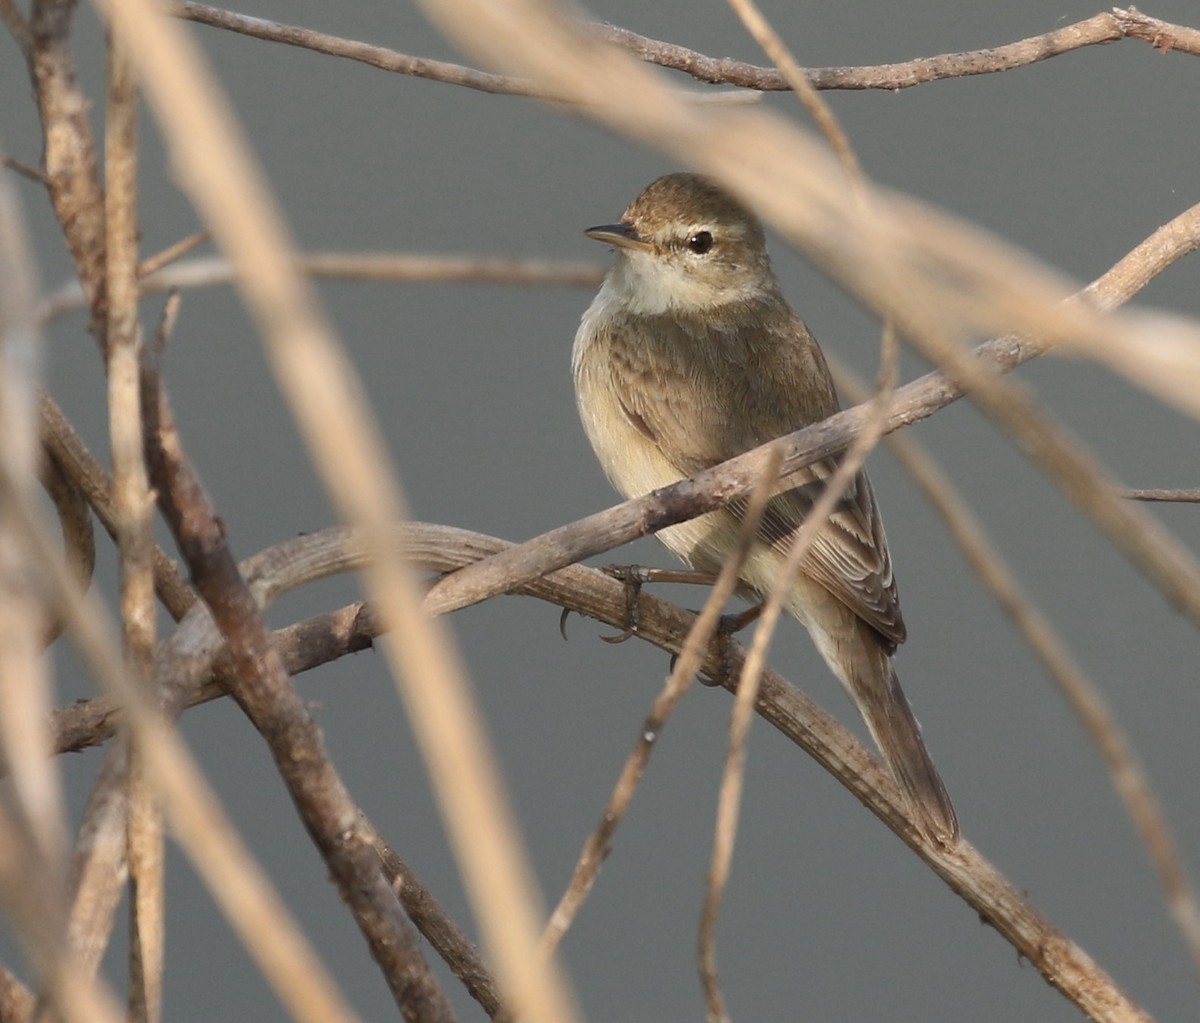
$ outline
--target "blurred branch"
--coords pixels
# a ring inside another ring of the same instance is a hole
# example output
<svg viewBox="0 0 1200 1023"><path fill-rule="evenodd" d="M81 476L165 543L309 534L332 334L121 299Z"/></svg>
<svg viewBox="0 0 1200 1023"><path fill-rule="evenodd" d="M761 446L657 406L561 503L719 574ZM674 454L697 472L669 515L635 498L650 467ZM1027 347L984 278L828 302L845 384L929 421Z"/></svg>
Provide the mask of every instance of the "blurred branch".
<svg viewBox="0 0 1200 1023"><path fill-rule="evenodd" d="M140 325L138 317L137 120L137 89L123 39L111 35L108 41L107 88L104 143L105 169L106 276L108 303L106 366L108 383L110 448L113 462L113 495L116 514L123 646L130 674L143 689L149 685L155 644L157 610L154 591L152 518L154 501L148 485L142 442L142 414L139 392ZM129 749L127 837L130 884L129 1009L130 1023L157 1023L161 1019L164 925L164 852L161 815L140 747L134 741Z"/></svg>
<svg viewBox="0 0 1200 1023"><path fill-rule="evenodd" d="M277 895L250 856L179 740L167 731L128 676L105 611L96 598L80 590L44 528L36 507L19 497L5 474L0 472L0 490L7 499L6 519L20 529L29 549L43 570L43 579L67 617L79 651L102 686L124 706L127 722L154 767L150 775L159 789L180 844L284 1002L297 1019L321 1023L354 1018ZM46 899L41 900L39 921L46 918ZM118 871L108 870L103 875L111 879ZM83 982L82 975L72 974L74 981ZM81 849L89 837L81 834ZM117 817L117 831L120 835L121 817ZM109 802L120 811L120 801Z"/></svg>
<svg viewBox="0 0 1200 1023"><path fill-rule="evenodd" d="M55 458L45 451L38 473L43 487L54 505L62 533L64 550L68 561L77 573L81 586L86 589L92 579L95 563L95 539L92 519L86 497ZM65 625L60 616L51 616L43 634L43 645L48 646L60 635Z"/></svg>
<svg viewBox="0 0 1200 1023"><path fill-rule="evenodd" d="M32 34L28 20L12 0L0 0L0 17L24 55L28 56L32 46Z"/></svg>
<svg viewBox="0 0 1200 1023"><path fill-rule="evenodd" d="M49 395L43 391L39 396L41 438L48 456L86 499L109 535L115 540L117 535L118 515L113 496L113 483L88 450L59 407ZM156 592L174 619L179 620L197 599L179 573L174 561L156 545L154 549L154 572Z"/></svg>
<svg viewBox="0 0 1200 1023"><path fill-rule="evenodd" d="M28 1023L32 1020L36 999L25 985L5 967L0 966L0 1020L4 1023Z"/></svg>
<svg viewBox="0 0 1200 1023"><path fill-rule="evenodd" d="M597 286L603 278L604 269L596 264L555 260L492 258L473 256L441 256L414 254L319 252L299 255L296 261L297 269L310 276L324 279L393 282L428 282L568 286ZM144 295L178 288L186 290L235 283L234 268L227 259L216 256L189 260L164 269L151 269L139 284ZM73 281L62 286L47 298L39 312L43 323L86 304L78 282Z"/></svg>
<svg viewBox="0 0 1200 1023"><path fill-rule="evenodd" d="M75 0L34 0L30 20L32 46L27 56L42 123L45 146L43 164L49 183L51 198L90 308L92 329L101 348L105 348L106 312L104 199L100 184L97 155L87 115L90 104L77 83L69 36Z"/></svg>
<svg viewBox="0 0 1200 1023"><path fill-rule="evenodd" d="M67 903L61 884L66 848L65 810L58 769L49 753L46 715L51 704L49 666L42 654L43 603L47 598L39 552L29 543L23 526L36 502L38 456L36 399L43 344L36 318L38 271L21 207L11 180L0 176L0 371L0 573L0 761L10 777L0 809L0 893L15 935L31 964L46 1005L71 1021L114 1021L120 1017L108 991L75 970L67 937Z"/></svg>

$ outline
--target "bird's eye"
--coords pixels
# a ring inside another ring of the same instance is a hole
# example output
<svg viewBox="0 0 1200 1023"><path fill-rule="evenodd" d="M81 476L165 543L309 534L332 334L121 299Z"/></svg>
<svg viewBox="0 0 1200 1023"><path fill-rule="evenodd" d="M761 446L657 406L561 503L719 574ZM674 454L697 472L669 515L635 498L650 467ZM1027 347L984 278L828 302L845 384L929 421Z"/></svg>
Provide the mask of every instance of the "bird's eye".
<svg viewBox="0 0 1200 1023"><path fill-rule="evenodd" d="M712 248L713 242L713 235L708 231L701 231L694 234L688 239L687 246L694 253L701 255L705 254Z"/></svg>

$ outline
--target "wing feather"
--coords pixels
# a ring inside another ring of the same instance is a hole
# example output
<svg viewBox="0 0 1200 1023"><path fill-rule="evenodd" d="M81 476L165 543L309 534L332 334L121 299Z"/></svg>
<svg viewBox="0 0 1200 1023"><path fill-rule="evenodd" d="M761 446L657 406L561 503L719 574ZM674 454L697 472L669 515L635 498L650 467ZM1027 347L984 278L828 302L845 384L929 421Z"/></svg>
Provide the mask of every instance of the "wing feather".
<svg viewBox="0 0 1200 1023"><path fill-rule="evenodd" d="M610 312L602 326L609 334L607 377L618 407L635 430L656 446L682 478L827 417L839 408L823 356L803 322L783 303L764 303L748 330L743 306L736 321L724 322L719 310L693 320L676 316L626 318ZM861 470L827 522L819 529L800 570L826 588L872 628L894 649L906 636L884 528L867 474ZM796 532L837 465L835 458L816 463L789 478L790 487L769 501L760 530L761 538L785 556ZM742 501L729 505L736 514Z"/></svg>

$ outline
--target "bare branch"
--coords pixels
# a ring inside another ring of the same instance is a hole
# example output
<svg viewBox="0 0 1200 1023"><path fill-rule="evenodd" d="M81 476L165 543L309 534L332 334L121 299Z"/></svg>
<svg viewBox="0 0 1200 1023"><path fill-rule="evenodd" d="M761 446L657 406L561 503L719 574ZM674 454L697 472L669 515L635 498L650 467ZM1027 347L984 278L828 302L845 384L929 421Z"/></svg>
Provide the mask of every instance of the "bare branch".
<svg viewBox="0 0 1200 1023"><path fill-rule="evenodd" d="M1142 501L1157 502L1200 503L1200 489L1130 489L1122 492L1121 496L1129 499Z"/></svg>
<svg viewBox="0 0 1200 1023"><path fill-rule="evenodd" d="M1197 30L1160 21L1131 8L1098 14L1081 22L1003 46L876 66L808 68L802 72L816 90L897 90L944 79L1000 72L1031 64L1087 46L1114 42L1126 37L1141 39L1161 50L1200 54ZM485 92L552 99L563 98L527 79L492 74L463 66L404 54L390 49L184 0L172 12L181 18L270 41L301 47L328 55L352 59L386 71L419 77ZM775 68L758 66L726 58L713 58L675 44L652 39L612 24L596 23L588 28L596 37L621 46L643 61L686 73L697 81L758 91L781 91L793 88L786 75Z"/></svg>
<svg viewBox="0 0 1200 1023"><path fill-rule="evenodd" d="M603 277L604 269L595 264L555 260L489 258L472 256L441 256L414 254L320 252L297 256L296 265L300 271L312 277L339 280L500 284L519 286L597 286ZM174 289L191 289L230 284L235 280L233 267L227 259L216 256L191 260L163 269L153 269L141 281L142 295ZM47 298L40 311L41 322L46 323L67 312L84 306L86 302L78 282L66 283Z"/></svg>
<svg viewBox="0 0 1200 1023"><path fill-rule="evenodd" d="M188 0L181 0L170 12L180 18L265 40L287 44L327 55L351 59L386 71L459 86L487 93L556 100L563 100L552 91L538 87L529 80L494 74L451 63L408 55L384 47L339 37L305 28L241 14ZM707 95L689 94L690 102L742 102L754 98L736 93Z"/></svg>
<svg viewBox="0 0 1200 1023"><path fill-rule="evenodd" d="M40 481L54 505L59 520L66 557L77 573L81 586L86 589L91 581L95 563L95 538L92 519L86 497L60 464L44 450L39 472ZM60 616L52 616L43 634L43 646L49 646L65 626Z"/></svg>
<svg viewBox="0 0 1200 1023"><path fill-rule="evenodd" d="M326 754L319 733L287 675L256 604L229 551L221 523L185 457L167 401L156 374L143 365L142 390L148 460L164 514L190 568L192 577L228 645L236 668L232 694L263 737L299 811L383 973L399 1008L410 1023L447 1023L454 1018L446 997L425 964L416 935L383 874L368 837L357 832L358 811Z"/></svg>
<svg viewBox="0 0 1200 1023"><path fill-rule="evenodd" d="M27 539L28 548L45 570L44 577L63 609L82 654L110 694L118 697L126 710L129 725L154 765L153 778L166 797L164 801L180 842L249 949L253 952L297 1019L314 1021L350 1020L354 1018L283 905L253 861L183 747L164 728L126 672L102 606L95 599L80 591L43 527L36 509L28 502L17 499L7 476L0 472L0 491L7 501L6 513ZM110 878L118 871L105 871Z"/></svg>
<svg viewBox="0 0 1200 1023"><path fill-rule="evenodd" d="M50 396L43 392L39 396L39 411L42 441L48 455L60 468L64 474L82 493L111 537L116 541L118 516L113 497L113 483L88 450L59 407ZM154 551L155 589L164 605L176 620L180 619L197 599L180 575L174 562L156 545Z"/></svg>
<svg viewBox="0 0 1200 1023"><path fill-rule="evenodd" d="M376 833L373 843L388 878L412 920L472 996L493 1020L501 1018L504 1014L497 985L487 966L463 933L413 873L407 863ZM371 828L364 818L364 827Z"/></svg>
<svg viewBox="0 0 1200 1023"><path fill-rule="evenodd" d="M92 328L103 349L106 319L104 200L99 181L97 156L87 116L89 102L77 83L69 38L70 21L76 4L71 0L34 0L30 22L33 46L29 53L30 70L40 112L45 142L44 169L50 184L50 194L90 307Z"/></svg>
<svg viewBox="0 0 1200 1023"><path fill-rule="evenodd" d="M1108 44L1126 37L1141 39L1164 51L1175 49L1190 54L1200 54L1200 34L1194 29L1152 19L1131 8L1127 10L1115 9L1071 25L1003 46L935 56L885 65L850 67L806 68L803 73L815 88L822 90L858 90L877 89L894 91L939 80L1000 72L1036 63L1087 46ZM701 82L765 91L782 91L791 87L785 75L775 68L762 67L726 58L709 57L679 45L663 42L611 25L597 25L592 30L600 37L621 45L642 60L686 73Z"/></svg>

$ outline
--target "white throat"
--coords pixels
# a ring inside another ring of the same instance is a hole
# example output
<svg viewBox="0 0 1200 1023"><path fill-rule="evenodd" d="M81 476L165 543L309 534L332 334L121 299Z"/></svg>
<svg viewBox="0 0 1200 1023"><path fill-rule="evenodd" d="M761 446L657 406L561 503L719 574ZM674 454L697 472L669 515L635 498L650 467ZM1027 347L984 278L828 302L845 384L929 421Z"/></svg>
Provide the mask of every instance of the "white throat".
<svg viewBox="0 0 1200 1023"><path fill-rule="evenodd" d="M672 311L681 312L696 311L744 298L753 289L745 286L718 288L679 263L647 253L630 251L621 254L603 282L596 304L610 305L635 315L658 315Z"/></svg>

